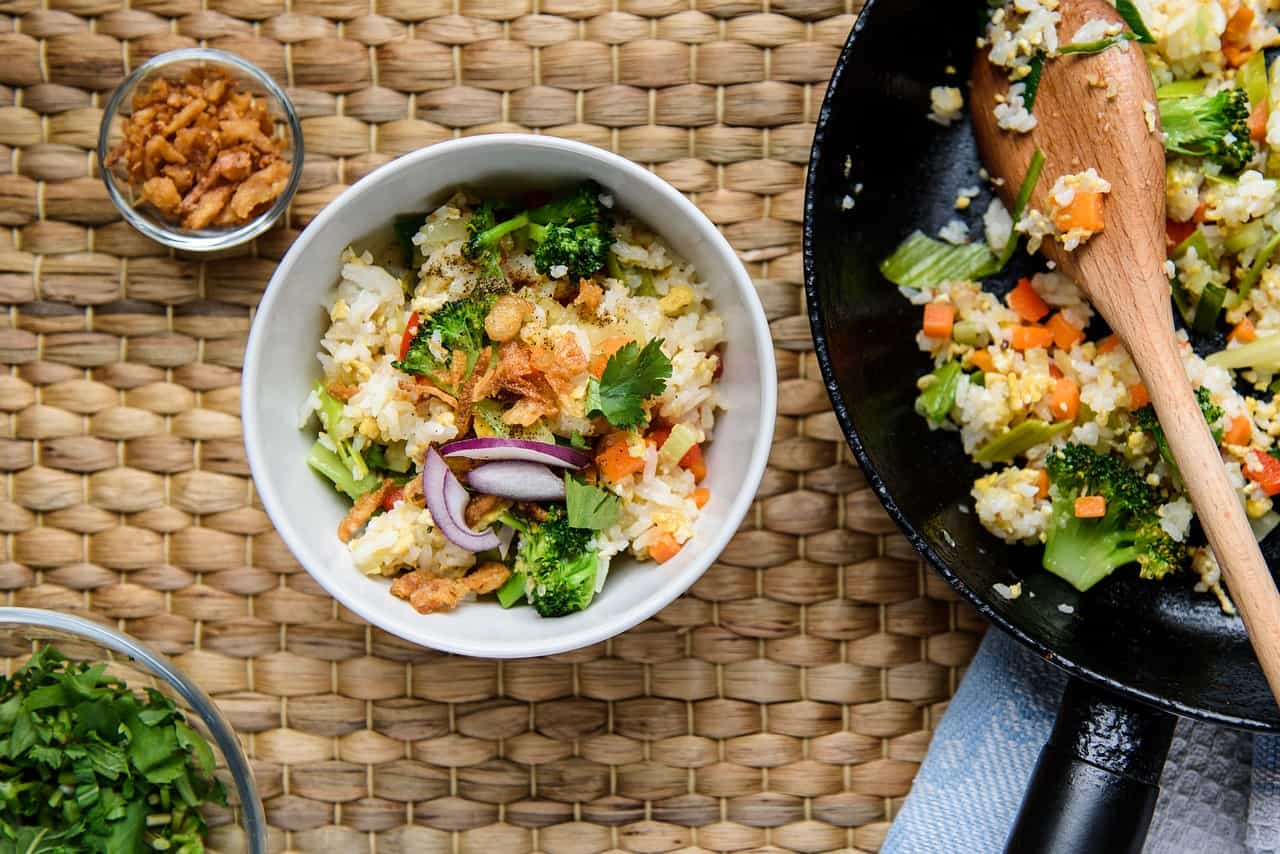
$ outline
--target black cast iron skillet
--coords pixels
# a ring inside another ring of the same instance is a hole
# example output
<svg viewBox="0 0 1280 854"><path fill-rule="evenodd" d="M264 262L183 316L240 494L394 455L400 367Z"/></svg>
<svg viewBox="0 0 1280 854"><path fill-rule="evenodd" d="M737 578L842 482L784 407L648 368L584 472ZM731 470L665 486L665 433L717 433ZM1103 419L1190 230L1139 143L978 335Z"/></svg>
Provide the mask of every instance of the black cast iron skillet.
<svg viewBox="0 0 1280 854"><path fill-rule="evenodd" d="M932 234L958 214L979 234L989 197L968 119L945 129L926 120L932 85L965 85L986 3L939 3L934 0L868 0L839 61L818 122L807 185L805 235L806 288L817 355L840 424L872 487L917 550L987 618L1072 676L1050 744L1043 753L1006 850L1039 854L1140 851L1176 714L1258 731L1280 731L1280 716L1238 619L1225 616L1212 596L1194 592L1191 574L1162 583L1143 582L1127 567L1084 595L1039 568L1039 549L1004 545L983 530L970 508L969 489L979 469L964 456L956 433L929 430L913 409L916 379L932 367L913 342L921 314L879 274L877 264L915 227ZM1021 253L997 289L1038 268L1041 262ZM992 584L1022 580L1024 593L1012 602L994 593ZM954 208L958 188L984 188L967 213ZM1280 564L1279 534L1263 545L1272 568ZM1201 349L1216 349L1221 339L1195 342Z"/></svg>

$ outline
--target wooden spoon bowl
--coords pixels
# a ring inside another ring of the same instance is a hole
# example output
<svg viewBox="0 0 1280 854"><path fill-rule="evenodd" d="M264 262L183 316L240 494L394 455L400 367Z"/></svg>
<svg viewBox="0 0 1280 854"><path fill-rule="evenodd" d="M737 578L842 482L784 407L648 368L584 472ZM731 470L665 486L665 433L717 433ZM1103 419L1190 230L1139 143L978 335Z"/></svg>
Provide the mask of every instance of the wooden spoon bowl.
<svg viewBox="0 0 1280 854"><path fill-rule="evenodd" d="M1229 482L1218 449L1203 418L1183 366L1181 345L1174 335L1168 280L1165 270L1165 157L1158 122L1154 86L1140 45L1124 41L1098 54L1058 56L1046 59L1033 111L1038 125L1028 134L1000 129L992 110L1010 86L1006 74L988 61L986 50L979 50L972 73L971 106L976 137L991 176L1001 179L1000 194L1010 210L1037 147L1045 154L1045 167L1031 195L1030 206L1048 212L1048 193L1058 176L1094 169L1112 185L1105 201L1105 229L1070 253L1050 237L1039 250L1085 290L1092 303L1122 341L1140 371L1194 505L1274 695L1280 698L1280 597L1248 523L1240 498ZM1124 25L1116 10L1104 0L1061 0L1060 43L1067 43L1082 24L1097 18Z"/></svg>

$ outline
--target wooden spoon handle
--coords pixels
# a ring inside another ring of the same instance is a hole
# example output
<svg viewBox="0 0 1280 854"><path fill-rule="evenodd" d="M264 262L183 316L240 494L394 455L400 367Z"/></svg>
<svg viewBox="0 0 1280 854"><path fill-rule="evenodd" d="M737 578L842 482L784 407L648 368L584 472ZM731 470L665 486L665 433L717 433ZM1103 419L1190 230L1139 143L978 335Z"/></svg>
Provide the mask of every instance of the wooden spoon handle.
<svg viewBox="0 0 1280 854"><path fill-rule="evenodd" d="M1174 337L1156 328L1127 336L1131 355L1141 373L1188 492L1219 563L1230 594L1237 607L1274 696L1280 697L1280 595L1248 522L1239 495L1229 481L1218 450L1187 379Z"/></svg>

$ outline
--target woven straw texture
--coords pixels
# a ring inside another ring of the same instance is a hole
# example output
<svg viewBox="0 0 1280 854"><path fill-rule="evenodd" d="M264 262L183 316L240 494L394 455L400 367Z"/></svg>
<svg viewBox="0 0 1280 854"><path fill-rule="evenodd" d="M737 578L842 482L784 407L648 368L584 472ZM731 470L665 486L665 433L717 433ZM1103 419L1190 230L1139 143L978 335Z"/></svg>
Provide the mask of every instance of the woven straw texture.
<svg viewBox="0 0 1280 854"><path fill-rule="evenodd" d="M983 627L917 559L852 464L820 382L803 307L800 243L803 174L824 85L857 11L847 0L140 0L0 0L0 522L0 585L10 603L94 614L170 654L219 701L247 742L272 826L272 851L341 852L849 851L877 849ZM342 611L291 558L257 501L240 440L238 371L255 304L290 240L346 185L397 155L456 135L531 128L608 147L652 168L698 202L737 247L756 280L778 346L779 412L771 464L752 514L722 558L693 589L654 619L614 641L550 660L499 662L452 658L404 644ZM128 229L109 204L91 156L104 99L129 69L152 54L198 43L239 52L285 82L304 120L308 165L288 220L239 257L203 263L177 258Z"/></svg>

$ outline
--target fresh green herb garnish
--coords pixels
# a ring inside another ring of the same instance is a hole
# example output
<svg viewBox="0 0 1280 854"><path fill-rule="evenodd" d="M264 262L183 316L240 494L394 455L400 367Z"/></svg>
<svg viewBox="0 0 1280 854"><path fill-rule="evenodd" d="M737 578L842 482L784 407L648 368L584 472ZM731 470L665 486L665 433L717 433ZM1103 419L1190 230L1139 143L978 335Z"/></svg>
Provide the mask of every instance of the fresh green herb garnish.
<svg viewBox="0 0 1280 854"><path fill-rule="evenodd" d="M566 473L564 477L566 490L566 508L570 527L592 530L604 530L612 526L617 520L621 503L620 498L613 493L594 485L588 484Z"/></svg>
<svg viewBox="0 0 1280 854"><path fill-rule="evenodd" d="M1141 41L1136 35L1131 33L1120 33L1120 34L1091 41L1068 44L1060 47L1058 53L1065 55L1089 55L1099 53L1119 44L1130 41Z"/></svg>
<svg viewBox="0 0 1280 854"><path fill-rule="evenodd" d="M1024 79L1024 90L1022 96L1025 109L1031 113L1042 77L1045 57L1042 52L1034 55L1029 64L1029 73Z"/></svg>
<svg viewBox="0 0 1280 854"><path fill-rule="evenodd" d="M225 788L214 776L213 750L169 698L150 688L142 701L122 682L106 675L106 664L70 663L55 647L45 646L13 677L0 677L0 764L5 782L0 783L0 852L62 854L130 854L151 850L183 854L202 854L207 827L198 809L205 803L227 804Z"/></svg>
<svg viewBox="0 0 1280 854"><path fill-rule="evenodd" d="M588 386L586 402L586 415L591 418L602 416L616 427L627 428L641 425L647 419L642 405L646 400L662 393L672 372L671 360L660 350L664 339L651 339L642 350L635 342L628 342L611 356L600 379L591 379Z"/></svg>
<svg viewBox="0 0 1280 854"><path fill-rule="evenodd" d="M1143 44L1155 44L1156 41L1146 26L1138 9L1131 0L1116 0L1115 4L1117 11L1130 29L1137 41Z"/></svg>

